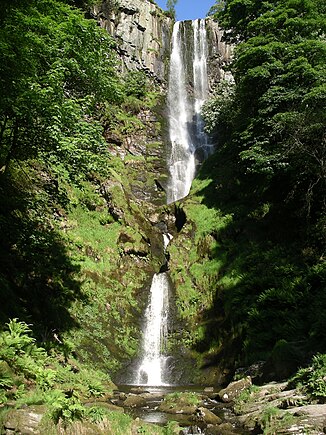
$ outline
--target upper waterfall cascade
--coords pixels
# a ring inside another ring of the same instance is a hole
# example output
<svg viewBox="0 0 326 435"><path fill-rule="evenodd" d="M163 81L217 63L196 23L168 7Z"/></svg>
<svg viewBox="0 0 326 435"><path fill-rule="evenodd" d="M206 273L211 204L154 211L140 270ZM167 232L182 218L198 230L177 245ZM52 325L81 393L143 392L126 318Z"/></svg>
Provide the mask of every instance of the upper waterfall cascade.
<svg viewBox="0 0 326 435"><path fill-rule="evenodd" d="M170 64L168 94L169 126L169 137L171 145L171 150L168 162L170 177L167 193L167 202L172 203L188 195L195 174L196 164L196 154L200 149L205 157L210 149L204 129L204 124L200 114L201 108L208 95L207 55L208 55L205 19L192 21L193 44L187 43L187 30L184 22L176 22L173 29L172 40L172 47ZM187 60L191 58L191 66ZM193 53L189 52L193 47ZM193 86L189 86L192 81Z"/></svg>

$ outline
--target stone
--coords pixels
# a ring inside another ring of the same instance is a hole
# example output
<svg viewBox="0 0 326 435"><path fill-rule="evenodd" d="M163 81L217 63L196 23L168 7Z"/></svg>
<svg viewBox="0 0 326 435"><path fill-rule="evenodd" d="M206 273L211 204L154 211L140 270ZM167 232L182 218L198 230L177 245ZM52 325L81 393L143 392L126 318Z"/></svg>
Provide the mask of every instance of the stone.
<svg viewBox="0 0 326 435"><path fill-rule="evenodd" d="M224 423L222 423L218 425L208 425L205 431L205 434L208 435L235 435L235 433L236 433L232 424L228 422Z"/></svg>
<svg viewBox="0 0 326 435"><path fill-rule="evenodd" d="M92 10L92 14L99 21L100 25L104 28L118 41L119 53L122 58L125 70L143 70L149 75L161 82L165 80L167 73L168 63L164 60L169 56L171 31L173 24L173 20L165 15L161 9L153 2L149 0L133 0L132 6L130 0L119 0L118 9L109 7L109 1L104 1L99 5L95 5Z"/></svg>
<svg viewBox="0 0 326 435"><path fill-rule="evenodd" d="M35 405L28 407L19 409L15 409L8 412L5 419L3 426L5 430L5 433L20 433L26 435L36 435L41 434L39 427L39 425L46 410L45 406L41 405Z"/></svg>
<svg viewBox="0 0 326 435"><path fill-rule="evenodd" d="M131 393L134 394L142 394L149 393L145 388L141 386L136 386L138 387L132 387L130 390Z"/></svg>
<svg viewBox="0 0 326 435"><path fill-rule="evenodd" d="M152 0L133 0L132 6L130 0L119 0L119 8L110 8L111 1L107 0L92 7L92 14L98 21L117 41L117 50L123 62L123 71L130 70L143 71L160 83L164 84L168 73L169 62L165 61L169 58L173 22ZM225 43L223 39L223 31L216 22L210 19L206 19L207 33L209 40L208 67L209 85L211 91L220 80L232 80L232 76L227 68L231 61L233 54L233 46Z"/></svg>
<svg viewBox="0 0 326 435"><path fill-rule="evenodd" d="M146 406L146 400L142 397L139 395L132 395L132 394L127 397L127 399L123 402L123 406L133 408Z"/></svg>
<svg viewBox="0 0 326 435"><path fill-rule="evenodd" d="M201 422L206 424L217 425L221 423L223 423L222 422L221 418L216 415L211 411L206 408L202 407L198 407L196 410L194 418L196 422Z"/></svg>
<svg viewBox="0 0 326 435"><path fill-rule="evenodd" d="M237 381L231 382L226 388L221 390L218 394L218 396L223 402L227 403L233 401L239 396L241 392L247 388L252 385L251 377L249 376L248 376L244 378Z"/></svg>
<svg viewBox="0 0 326 435"><path fill-rule="evenodd" d="M214 387L205 387L204 390L205 393L213 393L214 391Z"/></svg>
<svg viewBox="0 0 326 435"><path fill-rule="evenodd" d="M162 402L159 407L159 411L168 413L173 414L179 414L190 415L195 414L197 407L193 405L177 404L175 404L172 406L164 402Z"/></svg>

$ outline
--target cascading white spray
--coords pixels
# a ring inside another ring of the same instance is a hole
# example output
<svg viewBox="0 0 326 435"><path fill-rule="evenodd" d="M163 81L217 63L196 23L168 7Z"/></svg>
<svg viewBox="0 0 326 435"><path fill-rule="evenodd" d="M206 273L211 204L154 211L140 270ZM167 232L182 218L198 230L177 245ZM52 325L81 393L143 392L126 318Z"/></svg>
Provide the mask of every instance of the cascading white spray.
<svg viewBox="0 0 326 435"><path fill-rule="evenodd" d="M164 385L165 381L163 376L165 363L167 358L164 354L164 350L166 342L168 329L168 315L169 283L167 273L160 273L153 276L150 292L150 301L145 313L145 319L146 319L143 342L143 358L138 370L137 385L146 385L155 386Z"/></svg>
<svg viewBox="0 0 326 435"><path fill-rule="evenodd" d="M192 24L194 50L192 55L193 95L189 94L186 84L190 78L186 76L187 68L185 59L189 58L187 51L188 47L185 34L185 28L183 22L175 22L172 38L172 48L170 64L168 95L169 121L169 133L171 148L168 164L170 175L169 184L167 190L167 200L168 204L183 198L188 195L195 173L196 164L195 157L195 151L201 149L206 158L209 147L207 137L204 131L204 124L200 114L202 106L208 95L207 56L208 52L205 20L194 20Z"/></svg>
<svg viewBox="0 0 326 435"><path fill-rule="evenodd" d="M194 111L195 115L194 120L195 125L194 125L196 149L202 148L205 157L207 157L209 145L208 144L208 138L204 130L204 122L201 116L201 109L208 96L208 85L207 62L208 51L207 42L207 38L205 20L201 19L192 21L194 46L193 61L194 96Z"/></svg>
<svg viewBox="0 0 326 435"><path fill-rule="evenodd" d="M181 22L176 22L173 29L172 40L172 47L170 63L168 94L169 124L169 134L171 145L170 157L168 163L170 174L170 181L167 193L167 203L171 203L186 196L190 189L195 172L194 146L193 146L189 129L192 113L191 107L187 93L186 86L186 67L184 59L183 44L184 37L183 32L183 27Z"/></svg>

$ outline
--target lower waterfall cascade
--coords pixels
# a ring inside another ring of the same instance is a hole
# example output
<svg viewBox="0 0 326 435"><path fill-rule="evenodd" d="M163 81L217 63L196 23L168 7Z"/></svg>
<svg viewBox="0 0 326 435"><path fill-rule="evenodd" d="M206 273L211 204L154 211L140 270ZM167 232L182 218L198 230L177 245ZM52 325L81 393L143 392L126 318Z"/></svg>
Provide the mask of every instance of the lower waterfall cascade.
<svg viewBox="0 0 326 435"><path fill-rule="evenodd" d="M167 203L170 204L188 195L195 174L196 164L196 151L201 150L202 155L207 156L210 148L207 137L204 131L204 124L200 114L201 109L208 95L207 58L207 38L204 18L191 22L191 30L193 34L193 44L187 44L185 23L179 21L175 23L173 30L168 90L169 136L171 147L168 165L170 176L167 188ZM168 385L168 357L165 346L168 332L169 292L169 285L168 273L164 271L153 276L148 304L145 314L145 326L141 349L141 358L136 375L135 384L153 386ZM167 233L163 235L164 248L165 250L172 236ZM192 83L191 93L187 86L191 77ZM191 68L187 68L187 61L190 57L191 61ZM193 53L189 51L193 45Z"/></svg>
<svg viewBox="0 0 326 435"><path fill-rule="evenodd" d="M164 376L164 369L167 361L167 357L164 352L167 338L168 313L169 287L169 283L167 273L163 273L155 274L152 281L150 292L150 300L145 313L146 323L143 338L143 358L138 369L137 378L137 385L143 385L158 386L166 384Z"/></svg>

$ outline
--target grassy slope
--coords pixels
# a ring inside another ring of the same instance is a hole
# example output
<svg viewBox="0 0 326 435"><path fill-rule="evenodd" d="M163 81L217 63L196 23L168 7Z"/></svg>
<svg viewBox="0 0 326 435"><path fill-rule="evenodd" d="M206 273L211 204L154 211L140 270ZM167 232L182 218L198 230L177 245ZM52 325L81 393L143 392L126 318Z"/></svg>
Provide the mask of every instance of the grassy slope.
<svg viewBox="0 0 326 435"><path fill-rule="evenodd" d="M190 196L180 204L188 219L181 232L172 242L169 250L171 257L171 274L176 286L179 317L185 320L187 327L176 336L197 357L199 366L209 369L207 375L211 382L223 380L225 375L236 366L251 363L258 360L268 360L266 376L281 378L290 374L300 365L308 361L312 354L325 351L326 342L322 326L324 315L325 264L318 245L302 235L300 221L289 220L284 206L271 208L269 204L251 204L246 197L247 188L254 189L254 180L248 180L245 187L236 177L221 154L217 153L206 162L194 184Z"/></svg>

